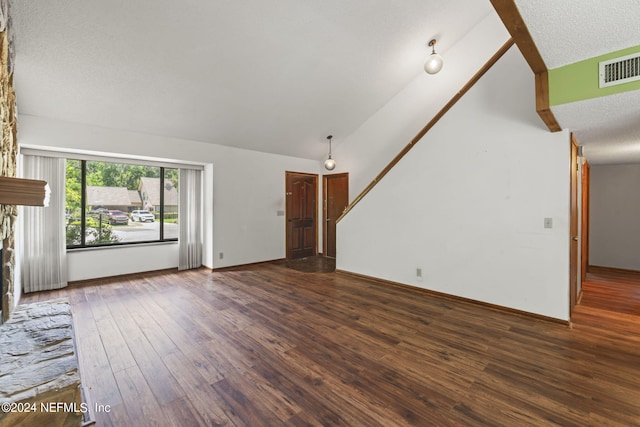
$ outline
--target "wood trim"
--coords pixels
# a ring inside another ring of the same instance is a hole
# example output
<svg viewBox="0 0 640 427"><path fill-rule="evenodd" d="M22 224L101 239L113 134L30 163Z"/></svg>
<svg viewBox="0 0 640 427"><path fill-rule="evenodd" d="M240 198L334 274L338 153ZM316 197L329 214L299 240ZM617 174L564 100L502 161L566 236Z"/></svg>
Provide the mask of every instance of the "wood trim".
<svg viewBox="0 0 640 427"><path fill-rule="evenodd" d="M328 218L327 211L327 175L323 175L322 178L322 228L322 252L327 254L327 216Z"/></svg>
<svg viewBox="0 0 640 427"><path fill-rule="evenodd" d="M348 206L340 217L335 221L338 223L361 201L373 188L422 138L477 82L514 44L513 39L509 39L481 68L445 105L410 142L400 153L395 156L392 160L374 179Z"/></svg>
<svg viewBox="0 0 640 427"><path fill-rule="evenodd" d="M365 275L337 269L335 273L373 281L380 284L394 287L408 291L422 293L434 297L452 300L484 307L496 311L504 312L562 325L570 327L572 322L551 317L498 305L476 300L418 287Z"/></svg>
<svg viewBox="0 0 640 427"><path fill-rule="evenodd" d="M529 65L534 74L547 71L546 65L534 42L524 21L515 3L515 0L490 0L495 10Z"/></svg>
<svg viewBox="0 0 640 427"><path fill-rule="evenodd" d="M570 138L570 209L569 252L570 260L569 268L570 280L569 285L570 299L570 315L577 303L577 296L578 292L577 285L580 274L580 264L578 258L579 240L578 227L579 223L578 218L579 213L578 208L578 172L579 168L578 161L578 143L573 133L571 133Z"/></svg>
<svg viewBox="0 0 640 427"><path fill-rule="evenodd" d="M590 213L590 166L587 160L583 158L582 169L582 205L581 207L582 211L581 250L581 273L582 281L584 284L589 265L589 257Z"/></svg>
<svg viewBox="0 0 640 427"><path fill-rule="evenodd" d="M536 95L536 111L542 120L551 132L556 132L562 130L551 110L549 102L548 81L548 69L516 5L514 0L491 0L492 5L535 75Z"/></svg>
<svg viewBox="0 0 640 427"><path fill-rule="evenodd" d="M68 287L78 287L87 286L116 281L126 280L140 278L141 276L152 277L173 273L182 272L176 268L169 268L167 269L146 271L146 272L133 273L81 280L68 282ZM274 264L286 261L285 257L271 260L242 264L231 266L216 268L210 268L203 266L194 270L202 269L206 269L212 272L216 272L234 271L250 267L253 267L268 264Z"/></svg>
<svg viewBox="0 0 640 427"><path fill-rule="evenodd" d="M11 205L38 206L44 206L46 194L46 188L47 182L42 180L26 179L2 176L0 179L0 204Z"/></svg>
<svg viewBox="0 0 640 427"><path fill-rule="evenodd" d="M549 102L548 72L546 70L535 74L535 76L536 111L549 130L552 132L557 132L562 130L551 109Z"/></svg>

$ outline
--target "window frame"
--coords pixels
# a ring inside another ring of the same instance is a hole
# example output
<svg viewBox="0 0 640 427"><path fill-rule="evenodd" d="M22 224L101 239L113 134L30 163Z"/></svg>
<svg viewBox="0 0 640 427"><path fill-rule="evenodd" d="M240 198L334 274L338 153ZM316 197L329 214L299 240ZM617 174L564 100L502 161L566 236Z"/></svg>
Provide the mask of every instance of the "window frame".
<svg viewBox="0 0 640 427"><path fill-rule="evenodd" d="M121 163L142 166L159 167L160 203L161 208L159 218L160 225L159 230L159 239L134 241L130 242L121 242L90 244L86 244L87 198L87 161L93 161L118 164L118 159L94 159L74 158L70 156L65 158L68 161L79 161L81 165L81 199L80 203L81 207L80 214L81 219L80 230L80 244L76 245L70 245L65 241L67 251L81 250L86 249L117 247L164 243L174 243L178 242L179 238L165 238L164 224L165 208L165 195L163 190L165 185L165 173L166 169L176 169L179 171L180 168L176 166L154 165L150 165L145 162L136 163L130 160ZM68 225L69 224L65 224L65 230Z"/></svg>

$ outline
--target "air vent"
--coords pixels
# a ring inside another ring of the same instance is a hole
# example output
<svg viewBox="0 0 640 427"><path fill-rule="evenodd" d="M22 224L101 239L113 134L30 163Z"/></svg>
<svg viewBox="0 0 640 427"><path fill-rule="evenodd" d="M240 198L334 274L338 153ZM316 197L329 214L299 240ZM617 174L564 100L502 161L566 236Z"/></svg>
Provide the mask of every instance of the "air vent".
<svg viewBox="0 0 640 427"><path fill-rule="evenodd" d="M640 80L640 52L634 54L601 62L599 64L599 86L600 88L612 86L630 82Z"/></svg>

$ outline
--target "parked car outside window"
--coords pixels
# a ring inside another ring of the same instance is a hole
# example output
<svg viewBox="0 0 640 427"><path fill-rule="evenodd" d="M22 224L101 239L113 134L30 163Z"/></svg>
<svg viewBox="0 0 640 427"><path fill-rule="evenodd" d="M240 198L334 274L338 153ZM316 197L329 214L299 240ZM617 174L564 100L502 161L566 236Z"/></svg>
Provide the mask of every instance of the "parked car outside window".
<svg viewBox="0 0 640 427"><path fill-rule="evenodd" d="M99 207L94 207L89 213L89 214L94 215L101 215L99 214L107 215L109 211L106 207L98 206Z"/></svg>
<svg viewBox="0 0 640 427"><path fill-rule="evenodd" d="M155 217L153 214L146 210L134 210L131 214L131 220L135 222L135 221L144 222L153 222L155 221Z"/></svg>
<svg viewBox="0 0 640 427"><path fill-rule="evenodd" d="M123 212L119 210L109 210L108 213L109 223L112 225L122 224L126 225L129 223L129 219L128 215Z"/></svg>

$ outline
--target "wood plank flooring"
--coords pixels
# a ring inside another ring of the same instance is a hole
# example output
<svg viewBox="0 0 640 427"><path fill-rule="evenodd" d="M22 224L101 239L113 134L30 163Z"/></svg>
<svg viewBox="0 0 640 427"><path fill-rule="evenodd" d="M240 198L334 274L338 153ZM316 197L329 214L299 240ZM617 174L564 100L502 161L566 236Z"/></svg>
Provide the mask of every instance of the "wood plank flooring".
<svg viewBox="0 0 640 427"><path fill-rule="evenodd" d="M599 267L589 267L588 281L585 286L586 291L583 295L582 304L591 307L611 311L626 313L640 316L640 272L629 271Z"/></svg>
<svg viewBox="0 0 640 427"><path fill-rule="evenodd" d="M585 283L583 304L575 308L572 327L428 295L338 273L323 274L299 272L275 263L213 273L205 269L180 273L144 274L131 279L102 280L57 291L24 295L22 303L66 296L72 304L83 380L95 404L110 405L110 412L96 412L98 426L459 426L480 425L640 426L640 319L638 312L616 311L616 304L596 304L590 295L606 294L606 279ZM640 281L628 281L628 293L637 295Z"/></svg>

